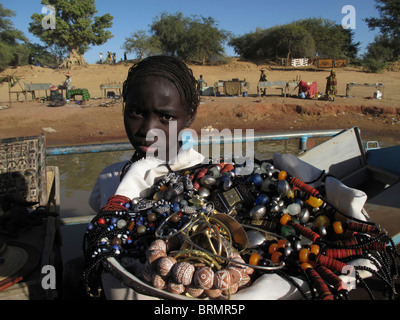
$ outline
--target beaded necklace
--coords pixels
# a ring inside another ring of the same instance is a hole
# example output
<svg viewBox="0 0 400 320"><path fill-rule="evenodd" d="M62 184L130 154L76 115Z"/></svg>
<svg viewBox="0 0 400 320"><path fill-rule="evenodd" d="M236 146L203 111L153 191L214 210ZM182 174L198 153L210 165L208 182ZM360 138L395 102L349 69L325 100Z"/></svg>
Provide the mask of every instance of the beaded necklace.
<svg viewBox="0 0 400 320"><path fill-rule="evenodd" d="M253 173L247 176L236 175L237 164L220 161L204 164L178 172L170 171L152 186L149 197L133 199L114 195L89 225L84 238L85 267L84 278L88 294L95 296L100 292L101 284L100 276L105 258L114 257L122 262L126 258L138 258L145 266L143 274L139 276L154 287L178 294L184 294L191 297L226 298L248 286L264 274L274 272L297 288L304 298L325 300L348 299L349 288L341 278L343 271L351 267L348 262L361 258L370 261L374 268L361 266L353 267L356 283L363 285L373 300L373 294L359 272L368 272L377 276L382 282L388 298L394 299L396 295L394 279L398 274L397 260L399 255L393 241L381 227L372 222L352 218L327 201L323 195L326 176L322 175L317 179L323 182L318 190L274 167L272 161L257 161ZM310 286L307 293L292 277L300 277Z"/></svg>

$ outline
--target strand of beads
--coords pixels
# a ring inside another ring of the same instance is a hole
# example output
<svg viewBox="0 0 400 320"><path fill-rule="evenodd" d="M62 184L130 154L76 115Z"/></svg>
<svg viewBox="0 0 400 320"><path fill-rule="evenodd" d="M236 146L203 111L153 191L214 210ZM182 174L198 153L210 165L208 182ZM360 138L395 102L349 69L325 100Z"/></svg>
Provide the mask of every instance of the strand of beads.
<svg viewBox="0 0 400 320"><path fill-rule="evenodd" d="M250 279L249 275L253 273L253 269L248 267L243 267L244 261L238 253L234 253L231 258L232 262L224 266L219 263L214 257L201 250L191 249L180 250L176 251L170 250L168 243L164 240L159 239L154 241L146 251L147 258L142 276L144 280L156 288L168 291L175 294L185 294L191 297L198 298L207 297L213 299L219 298L222 294L228 297L249 284Z"/></svg>

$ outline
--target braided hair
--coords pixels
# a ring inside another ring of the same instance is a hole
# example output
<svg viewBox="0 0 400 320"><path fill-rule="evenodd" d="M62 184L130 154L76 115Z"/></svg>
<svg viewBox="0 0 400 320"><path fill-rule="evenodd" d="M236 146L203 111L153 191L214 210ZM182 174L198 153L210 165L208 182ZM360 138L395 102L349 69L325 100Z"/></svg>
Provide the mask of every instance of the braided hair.
<svg viewBox="0 0 400 320"><path fill-rule="evenodd" d="M200 103L198 92L196 89L196 82L191 69L187 67L185 63L178 58L170 56L160 55L158 56L153 56L145 58L138 63L132 66L129 70L127 78L123 85L123 93L122 93L124 102L126 102L130 86L141 82L147 77L162 77L172 82L179 92L182 102L185 106L188 114L195 113Z"/></svg>

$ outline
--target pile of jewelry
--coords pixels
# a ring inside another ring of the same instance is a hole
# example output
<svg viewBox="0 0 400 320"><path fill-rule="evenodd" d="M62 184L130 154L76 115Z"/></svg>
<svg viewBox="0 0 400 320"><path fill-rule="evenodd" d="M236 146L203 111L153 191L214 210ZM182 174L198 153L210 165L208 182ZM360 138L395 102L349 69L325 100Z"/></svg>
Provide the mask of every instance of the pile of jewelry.
<svg viewBox="0 0 400 320"><path fill-rule="evenodd" d="M394 279L398 274L396 260L399 255L392 240L385 231L372 222L352 218L326 200L322 183L320 188L316 189L279 169L270 161L257 162L251 175L241 176L236 174L237 166L233 163L223 163L203 165L180 172L171 172L163 177L153 186L149 197L137 199L113 196L89 225L84 239L85 265L84 276L88 293L95 296L101 287L100 277L105 259L113 256L122 263L133 257L144 264L143 272L139 277L155 288L196 298L218 298L229 299L232 295L249 286L264 274L274 272L297 288L305 299L319 299L323 300L348 299L349 286L340 277L352 270L357 285L365 288L373 300L373 294L359 273L363 271L377 276L382 282L382 290L387 298L394 299L396 295ZM351 266L349 262L358 259L367 259L373 267ZM300 278L308 284L308 289L303 289L293 277Z"/></svg>

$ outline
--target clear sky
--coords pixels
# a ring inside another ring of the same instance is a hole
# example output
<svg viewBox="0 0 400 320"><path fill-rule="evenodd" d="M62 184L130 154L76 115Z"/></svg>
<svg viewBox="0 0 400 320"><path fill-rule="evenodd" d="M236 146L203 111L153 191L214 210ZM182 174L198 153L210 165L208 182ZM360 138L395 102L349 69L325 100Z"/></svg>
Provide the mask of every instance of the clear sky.
<svg viewBox="0 0 400 320"><path fill-rule="evenodd" d="M99 58L99 52L107 53L107 51L116 52L118 61L122 58L123 52L121 47L125 40L132 33L139 30L144 30L148 31L154 19L163 12L173 13L182 12L185 16L200 15L214 18L218 23L218 27L231 32L235 35L241 35L253 31L258 27L265 28L288 23L300 19L319 17L328 19L340 24L346 15L342 13L342 8L347 5L354 6L356 15L355 42L361 42L360 53L364 52L366 46L373 41L377 31L370 31L363 19L370 17L378 17L378 12L375 8L375 0L312 0L308 1L288 0L205 0L144 0L140 1L134 0L96 0L96 7L98 11L97 15L109 13L114 17L111 31L114 37L102 46L94 46L85 54L85 58L88 63L95 63ZM15 28L21 30L32 43L40 43L39 39L28 32L29 25L32 13L41 13L43 5L40 0L2 0L3 6L14 11L17 15L12 19ZM235 55L232 47L227 47L225 52L229 55ZM133 54L128 54L128 59L134 58Z"/></svg>

